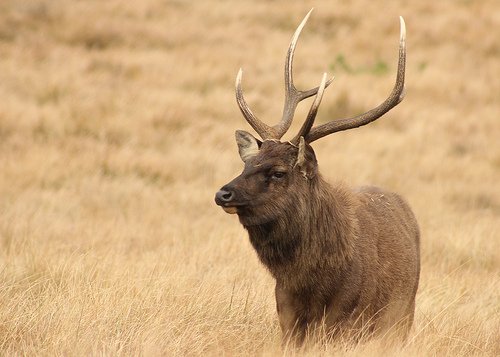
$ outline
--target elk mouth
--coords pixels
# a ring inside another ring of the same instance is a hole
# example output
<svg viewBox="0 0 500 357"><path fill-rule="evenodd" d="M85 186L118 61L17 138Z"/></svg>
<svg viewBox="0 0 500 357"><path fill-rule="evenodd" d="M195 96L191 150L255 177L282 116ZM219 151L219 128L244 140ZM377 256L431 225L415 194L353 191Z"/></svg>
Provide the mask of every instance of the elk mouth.
<svg viewBox="0 0 500 357"><path fill-rule="evenodd" d="M235 206L222 206L223 209L226 213L231 214L236 214L238 212L238 208Z"/></svg>
<svg viewBox="0 0 500 357"><path fill-rule="evenodd" d="M237 214L239 210L239 208L245 205L240 203L233 201L235 200L230 200L224 199L223 195L217 194L215 198L215 203L223 209L226 213L231 214Z"/></svg>
<svg viewBox="0 0 500 357"><path fill-rule="evenodd" d="M232 202L230 203L226 203L216 202L226 213L231 214L235 214L242 213L242 209L243 209L245 205Z"/></svg>

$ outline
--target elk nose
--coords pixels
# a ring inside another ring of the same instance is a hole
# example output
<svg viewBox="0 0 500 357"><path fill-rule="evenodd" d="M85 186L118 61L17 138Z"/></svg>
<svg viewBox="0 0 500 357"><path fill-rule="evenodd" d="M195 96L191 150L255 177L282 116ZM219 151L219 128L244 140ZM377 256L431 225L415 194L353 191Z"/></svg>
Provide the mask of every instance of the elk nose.
<svg viewBox="0 0 500 357"><path fill-rule="evenodd" d="M233 198L233 192L225 190L226 189L220 189L216 194L216 195L215 199L217 203L225 203L230 202Z"/></svg>

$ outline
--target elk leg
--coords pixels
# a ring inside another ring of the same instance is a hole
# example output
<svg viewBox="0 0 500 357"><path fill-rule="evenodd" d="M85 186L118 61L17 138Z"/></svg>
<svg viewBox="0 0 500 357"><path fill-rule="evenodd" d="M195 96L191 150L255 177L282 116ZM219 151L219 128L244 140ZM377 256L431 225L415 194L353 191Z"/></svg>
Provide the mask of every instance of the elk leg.
<svg viewBox="0 0 500 357"><path fill-rule="evenodd" d="M300 346L303 342L306 332L306 325L299 313L301 311L300 304L296 297L291 293L281 287L277 283L275 291L277 310L281 329L283 334L283 344L290 343L295 346Z"/></svg>

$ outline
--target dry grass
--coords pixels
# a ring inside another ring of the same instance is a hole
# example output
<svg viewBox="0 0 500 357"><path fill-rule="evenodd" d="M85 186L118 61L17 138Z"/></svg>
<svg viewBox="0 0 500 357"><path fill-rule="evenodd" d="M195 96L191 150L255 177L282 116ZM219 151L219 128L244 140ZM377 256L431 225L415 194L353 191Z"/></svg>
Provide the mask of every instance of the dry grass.
<svg viewBox="0 0 500 357"><path fill-rule="evenodd" d="M284 351L300 355L437 355L441 356L500 355L500 45L498 38L500 15L497 0L455 1L385 2L382 13L378 2L361 1L269 2L120 1L5 0L0 3L0 254L0 354L5 355L176 355L282 355L273 297L273 282L259 262L236 218L225 214L213 204L213 193L241 169L232 133L236 128L247 128L234 102L233 80L240 65L245 69L244 87L253 109L268 122L279 116L282 105L282 69L285 49L296 25L311 6L317 7L298 47L295 68L298 87L317 85L324 69L337 76L324 101L319 120L357 113L377 104L391 89L397 56L398 15L404 14L408 28L407 96L403 104L374 125L317 141L315 147L323 174L331 181L340 180L354 185L372 183L400 192L411 202L423 230L421 278L414 329L406 345L390 345L378 340L356 346L317 343L306 351ZM300 106L297 118L304 117L307 105Z"/></svg>

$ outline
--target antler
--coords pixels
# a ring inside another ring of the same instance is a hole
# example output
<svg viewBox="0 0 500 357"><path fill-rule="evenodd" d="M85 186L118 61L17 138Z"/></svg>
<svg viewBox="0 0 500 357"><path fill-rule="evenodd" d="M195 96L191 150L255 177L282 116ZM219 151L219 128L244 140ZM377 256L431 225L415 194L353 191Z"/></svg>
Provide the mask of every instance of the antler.
<svg viewBox="0 0 500 357"><path fill-rule="evenodd" d="M305 137L310 130L313 124L320 104L323 96L324 90L326 86L326 80L327 74L324 72L320 86L314 101L310 109L305 122L304 123L299 132L291 142L296 145L299 143L301 137Z"/></svg>
<svg viewBox="0 0 500 357"><path fill-rule="evenodd" d="M263 140L275 138L277 135L274 129L261 121L255 116L248 106L243 96L241 85L242 69L240 68L236 78L236 98L239 108L246 120L252 127L260 136Z"/></svg>
<svg viewBox="0 0 500 357"><path fill-rule="evenodd" d="M271 127L259 120L250 109L244 99L241 84L242 70L239 71L236 80L236 99L239 107L243 115L247 121L258 134L264 139L279 139L284 135L291 125L296 108L299 102L318 93L320 87L316 87L305 91L298 91L294 85L292 71L293 63L293 59L297 41L303 28L305 25L313 9L311 9L296 30L290 44L287 53L285 65L285 100L282 118L279 123ZM324 88L329 86L333 80L333 77L325 82Z"/></svg>
<svg viewBox="0 0 500 357"><path fill-rule="evenodd" d="M387 99L377 107L355 117L336 120L327 123L311 129L313 122L309 123L309 115L303 128L311 130L300 131L298 138L293 139L298 141L301 135L305 137L306 142L310 143L329 134L362 126L367 124L379 118L393 108L403 100L404 96L404 83L406 56L406 28L404 19L400 16L400 36L399 55L397 75L395 86ZM313 115L312 120L315 120Z"/></svg>

